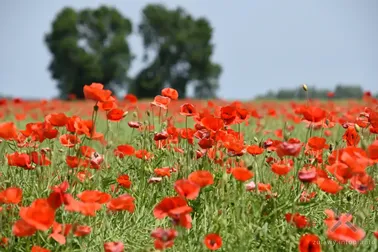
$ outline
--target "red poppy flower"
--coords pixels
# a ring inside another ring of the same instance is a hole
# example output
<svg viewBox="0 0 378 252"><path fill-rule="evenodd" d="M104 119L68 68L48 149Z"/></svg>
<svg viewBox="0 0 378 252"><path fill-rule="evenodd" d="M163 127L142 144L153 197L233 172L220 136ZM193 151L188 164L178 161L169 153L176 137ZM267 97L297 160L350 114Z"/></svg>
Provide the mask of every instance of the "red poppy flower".
<svg viewBox="0 0 378 252"><path fill-rule="evenodd" d="M193 104L188 103L184 103L186 104L181 105L180 110L180 114L184 116L194 116L196 114L196 110Z"/></svg>
<svg viewBox="0 0 378 252"><path fill-rule="evenodd" d="M247 147L247 152L252 155L254 156L262 154L264 151L264 149L259 147L258 145L251 145Z"/></svg>
<svg viewBox="0 0 378 252"><path fill-rule="evenodd" d="M347 143L348 146L355 146L359 143L360 139L360 137L355 128L356 127L348 127L343 136L343 138Z"/></svg>
<svg viewBox="0 0 378 252"><path fill-rule="evenodd" d="M154 100L155 101L151 102L151 106L152 105L159 107L166 110L167 109L169 104L171 100L169 97L168 97L157 95L158 96L155 96Z"/></svg>
<svg viewBox="0 0 378 252"><path fill-rule="evenodd" d="M116 198L111 199L107 204L107 208L112 211L120 211L125 210L131 213L133 213L135 209L134 198L131 196L127 194L123 194Z"/></svg>
<svg viewBox="0 0 378 252"><path fill-rule="evenodd" d="M124 98L124 100L129 102L133 104L137 103L138 100L136 96L132 94L126 94Z"/></svg>
<svg viewBox="0 0 378 252"><path fill-rule="evenodd" d="M155 238L154 245L155 249L162 250L172 247L174 244L174 239L178 236L178 232L174 229L168 229L158 228L151 232L151 237Z"/></svg>
<svg viewBox="0 0 378 252"><path fill-rule="evenodd" d="M176 89L170 88L164 88L163 90L162 88L161 95L167 97L168 97L172 100L177 100L179 95Z"/></svg>
<svg viewBox="0 0 378 252"><path fill-rule="evenodd" d="M55 217L55 211L50 205L46 199L37 199L28 207L21 207L20 212L20 217L31 226L38 230L45 231L49 229L52 225L54 221Z"/></svg>
<svg viewBox="0 0 378 252"><path fill-rule="evenodd" d="M301 236L299 243L299 251L302 252L321 252L321 246L319 237L313 234L305 234Z"/></svg>
<svg viewBox="0 0 378 252"><path fill-rule="evenodd" d="M114 151L115 156L122 158L126 156L130 156L134 154L135 150L133 146L125 144L126 145L121 145L117 146L115 150Z"/></svg>
<svg viewBox="0 0 378 252"><path fill-rule="evenodd" d="M2 191L0 191L0 203L9 204L17 204L21 202L22 198L22 189L21 189L17 187L10 187Z"/></svg>
<svg viewBox="0 0 378 252"><path fill-rule="evenodd" d="M195 183L185 179L180 179L182 180L177 180L174 185L174 188L177 193L181 196L187 199L192 200L196 199L198 197L200 190L201 187Z"/></svg>
<svg viewBox="0 0 378 252"><path fill-rule="evenodd" d="M108 202L111 198L111 197L109 194L95 190L86 190L76 196L83 202L86 202L103 204Z"/></svg>
<svg viewBox="0 0 378 252"><path fill-rule="evenodd" d="M286 215L285 213L285 218L288 223L293 223L298 229L304 228L309 226L309 221L306 216L304 216L298 213L290 214L292 213L287 213Z"/></svg>
<svg viewBox="0 0 378 252"><path fill-rule="evenodd" d="M318 107L312 106L307 107L303 108L302 113L304 117L307 121L314 122L319 122L325 119L326 117L326 111Z"/></svg>
<svg viewBox="0 0 378 252"><path fill-rule="evenodd" d="M108 242L104 243L104 251L107 252L123 252L124 250L124 244L121 242Z"/></svg>
<svg viewBox="0 0 378 252"><path fill-rule="evenodd" d="M252 178L254 174L246 168L244 167L236 167L231 169L231 173L234 177L235 179L239 181L244 182Z"/></svg>
<svg viewBox="0 0 378 252"><path fill-rule="evenodd" d="M213 176L209 171L205 170L197 170L199 171L192 172L188 177L189 180L197 184L202 188L209 185L213 184L214 182Z"/></svg>
<svg viewBox="0 0 378 252"><path fill-rule="evenodd" d="M108 120L113 121L120 121L125 116L125 112L121 109L115 108L111 110L107 113L107 116L106 114Z"/></svg>
<svg viewBox="0 0 378 252"><path fill-rule="evenodd" d="M103 85L99 83L93 83L90 85L85 85L83 89L84 95L86 99L90 99L96 101L96 102L101 101L106 101L111 95L111 91L109 90L105 90Z"/></svg>
<svg viewBox="0 0 378 252"><path fill-rule="evenodd" d="M130 188L132 183L129 178L129 176L125 174L126 175L120 175L117 179L118 184L125 188Z"/></svg>
<svg viewBox="0 0 378 252"><path fill-rule="evenodd" d="M222 239L219 235L214 233L209 233L211 234L207 234L204 239L204 243L207 248L211 250L217 250L221 248L222 246Z"/></svg>

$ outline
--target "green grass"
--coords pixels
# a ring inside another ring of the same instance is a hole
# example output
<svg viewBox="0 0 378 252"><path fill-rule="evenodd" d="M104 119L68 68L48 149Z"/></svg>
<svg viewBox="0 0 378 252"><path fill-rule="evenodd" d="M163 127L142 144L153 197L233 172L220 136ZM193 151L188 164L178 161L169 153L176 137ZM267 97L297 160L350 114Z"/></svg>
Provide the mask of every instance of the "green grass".
<svg viewBox="0 0 378 252"><path fill-rule="evenodd" d="M63 207L57 210L56 221L60 223L76 223L89 226L93 229L88 236L80 237L69 236L65 245L60 246L55 240L47 238L51 231L44 232L40 231L30 237L16 237L12 235L12 224L19 219L19 206L13 206L9 209L4 205L0 217L0 237L9 237L9 244L0 251L30 251L32 245L38 245L55 252L62 251L102 251L104 242L111 241L123 241L126 251L154 251L151 231L158 227L171 227L170 219L156 220L152 213L154 206L165 197L177 195L172 186L177 179L186 177L193 171L201 169L212 171L214 178L214 184L202 189L198 198L187 203L194 209L191 214L193 227L189 230L178 227L179 236L175 239L173 248L168 251L208 251L203 243L204 236L209 233L217 233L223 238L223 247L218 251L297 251L300 235L307 233L319 235L323 251L378 251L378 243L371 232L378 230L377 211L370 210L373 205L377 206L378 193L377 189L364 195L346 188L334 196L321 191L313 184L308 185L307 190L317 192L316 198L308 203L302 203L298 201L301 191L300 187L301 183L297 178L290 180L308 160L304 154L295 159L294 169L285 177L276 176L265 161L266 157L276 154L266 152L256 157L246 154L242 158L254 173L254 182L271 183L273 193L277 193L277 197L266 198L266 193L247 192L243 183L237 181L220 166L205 158L199 160L187 159L187 155L192 155L197 146L190 146L183 155L172 150L158 150L153 142L153 132L133 132L126 124L132 119L130 114L118 124L111 122L108 137L110 144L106 149L96 142L85 141L105 156L104 166L98 170L89 170L93 177L82 183L74 176L77 171L68 167L65 161L68 149L61 146L58 140L46 141L40 147L51 147L51 166L37 166L35 170L29 171L7 165L6 158L0 160L0 189L15 186L23 189L22 205L27 206L37 198L46 198L51 191L50 187L67 180L70 185L68 192L75 196L85 190L98 190L115 196L127 193L134 197L136 208L134 213L123 211L116 213L108 213L105 206L93 217L87 217L79 214L64 211ZM334 208L345 213L353 209L353 222L366 231L366 237L357 247L337 244L327 239L326 231L324 210ZM147 162L134 157L119 159L113 155L113 149L120 144L131 144L137 149L145 147L154 154L155 158ZM276 138L271 134L255 133L255 120L250 118L250 126L241 126L247 144L258 144L269 137ZM298 229L285 221L285 214L295 212L304 215L314 222L314 226L303 229ZM178 167L180 171L156 184L148 184L148 179L153 176L153 169L165 166ZM119 188L119 192L111 193L110 186L117 183L116 178L122 174L128 174L132 183L131 189ZM340 141L343 130L338 124L332 131L339 132L326 140L331 144L339 149L345 145ZM275 130L284 127L285 120L268 119L263 119L265 129ZM306 142L307 129L302 125L297 125L291 136ZM0 145L1 156L13 152L4 140ZM96 131L105 132L107 128L105 120L99 120ZM371 143L373 136L361 140L367 143ZM321 136L323 131L313 131L312 135ZM376 165L368 170L371 175L377 169ZM323 156L326 161L330 151L325 150ZM183 141L179 144L185 149L187 143ZM25 123L21 123L17 126L22 129ZM181 124L176 127L185 127ZM159 125L156 119L155 124Z"/></svg>

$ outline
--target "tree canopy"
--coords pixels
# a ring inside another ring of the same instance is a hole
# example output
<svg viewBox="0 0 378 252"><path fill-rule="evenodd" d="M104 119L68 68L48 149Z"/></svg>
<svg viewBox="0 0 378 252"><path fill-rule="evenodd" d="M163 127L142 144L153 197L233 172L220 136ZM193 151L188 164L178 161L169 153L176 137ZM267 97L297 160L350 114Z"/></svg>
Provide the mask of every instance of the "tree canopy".
<svg viewBox="0 0 378 252"><path fill-rule="evenodd" d="M170 10L163 5L159 4L152 4L147 6L143 10L143 18L139 28L139 32L142 37L145 50L145 57L146 62L152 52L156 55L149 65L140 72L135 79L134 85L131 90L139 97L149 97L157 93L164 87L171 87L176 89L179 93L181 97L185 96L188 84L194 84L196 97L213 97L218 86L218 78L221 73L221 69L220 65L213 63L211 59L214 47L211 41L213 30L209 23L206 19L202 18L195 19L181 8Z"/></svg>
<svg viewBox="0 0 378 252"><path fill-rule="evenodd" d="M301 87L293 89L279 89L277 92L269 91L265 94L257 97L259 99L276 99L285 100L300 99L298 100L305 99L309 98L316 99L325 99L329 98L338 99L359 99L363 97L364 92L360 85L337 84L334 90L326 89L319 89L315 87L309 87L307 94Z"/></svg>
<svg viewBox="0 0 378 252"><path fill-rule="evenodd" d="M85 9L78 11L68 7L63 9L56 17L52 24L52 31L45 36L45 41L53 57L49 67L53 79L57 80L58 84L58 88L62 97L67 97L68 94L74 94L79 98L83 98L83 85L95 82L101 82L107 89L112 89L125 86L129 80L127 73L132 61L133 57L126 39L132 32L132 23L114 8L102 6L97 9Z"/></svg>
<svg viewBox="0 0 378 252"><path fill-rule="evenodd" d="M83 98L82 88L86 84L94 82L102 83L105 87L114 91L120 88L128 91L142 98L156 96L163 87L173 87L179 92L181 99L186 96L188 86L193 85L196 97L208 98L215 97L218 86L218 80L223 68L210 60L214 50L214 46L211 42L213 29L206 18L194 18L183 9L179 8L171 10L160 4L149 4L142 10L142 20L138 27L138 32L142 39L145 51L144 56L145 67L133 78L129 78L128 71L134 58L128 44L128 37L132 32L132 23L114 8L102 6L97 9L86 9L77 11L71 8L64 8L56 17L52 24L51 32L46 35L45 42L53 57L49 67L53 79L57 80L61 96L66 97L70 94L74 94L79 98Z"/></svg>

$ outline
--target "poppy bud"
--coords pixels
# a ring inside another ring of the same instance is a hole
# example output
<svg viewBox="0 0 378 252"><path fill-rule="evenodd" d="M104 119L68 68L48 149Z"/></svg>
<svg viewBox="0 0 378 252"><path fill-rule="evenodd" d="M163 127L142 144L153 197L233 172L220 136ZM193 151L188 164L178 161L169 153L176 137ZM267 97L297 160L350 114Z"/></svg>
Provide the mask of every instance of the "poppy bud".
<svg viewBox="0 0 378 252"><path fill-rule="evenodd" d="M223 173L222 180L225 182L229 181L228 180L228 175L225 171L225 173Z"/></svg>
<svg viewBox="0 0 378 252"><path fill-rule="evenodd" d="M127 116L128 112L129 111L125 111L123 114L123 118Z"/></svg>
<svg viewBox="0 0 378 252"><path fill-rule="evenodd" d="M145 112L147 116L150 116L150 113L148 109L146 112Z"/></svg>
<svg viewBox="0 0 378 252"><path fill-rule="evenodd" d="M113 142L111 141L110 140L106 146L107 151L108 150L112 148Z"/></svg>
<svg viewBox="0 0 378 252"><path fill-rule="evenodd" d="M308 90L308 88L306 84L303 84L302 86L303 90L307 92Z"/></svg>
<svg viewBox="0 0 378 252"><path fill-rule="evenodd" d="M255 142L259 142L258 141L257 137L255 137L253 138Z"/></svg>
<svg viewBox="0 0 378 252"><path fill-rule="evenodd" d="M358 124L354 124L354 129L355 127L356 132L360 132L361 129L359 125Z"/></svg>
<svg viewBox="0 0 378 252"><path fill-rule="evenodd" d="M290 133L286 131L285 130L284 136L284 140L287 141L288 141L288 140L290 137Z"/></svg>
<svg viewBox="0 0 378 252"><path fill-rule="evenodd" d="M138 115L137 111L134 111L133 114L133 118L137 118L138 116Z"/></svg>
<svg viewBox="0 0 378 252"><path fill-rule="evenodd" d="M365 150L368 148L368 144L367 141L363 140L362 142L361 140L361 148Z"/></svg>

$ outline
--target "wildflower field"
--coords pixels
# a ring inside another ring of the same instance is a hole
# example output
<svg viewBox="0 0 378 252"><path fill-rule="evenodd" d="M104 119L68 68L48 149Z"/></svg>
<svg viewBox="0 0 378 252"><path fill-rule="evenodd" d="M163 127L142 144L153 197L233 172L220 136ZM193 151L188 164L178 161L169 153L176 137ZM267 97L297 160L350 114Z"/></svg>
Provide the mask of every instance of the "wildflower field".
<svg viewBox="0 0 378 252"><path fill-rule="evenodd" d="M286 102L264 101L259 102L179 100L177 91L170 88L165 89L151 101L139 101L134 95L127 95L121 100L117 100L100 83L84 86L85 101L46 101L0 100L0 251L104 251L108 252L165 250L170 251L296 251L307 252L330 251L378 251L378 191L375 183L378 179L378 101L367 92L361 100L338 102L331 99L324 101L308 100L301 102Z"/></svg>

